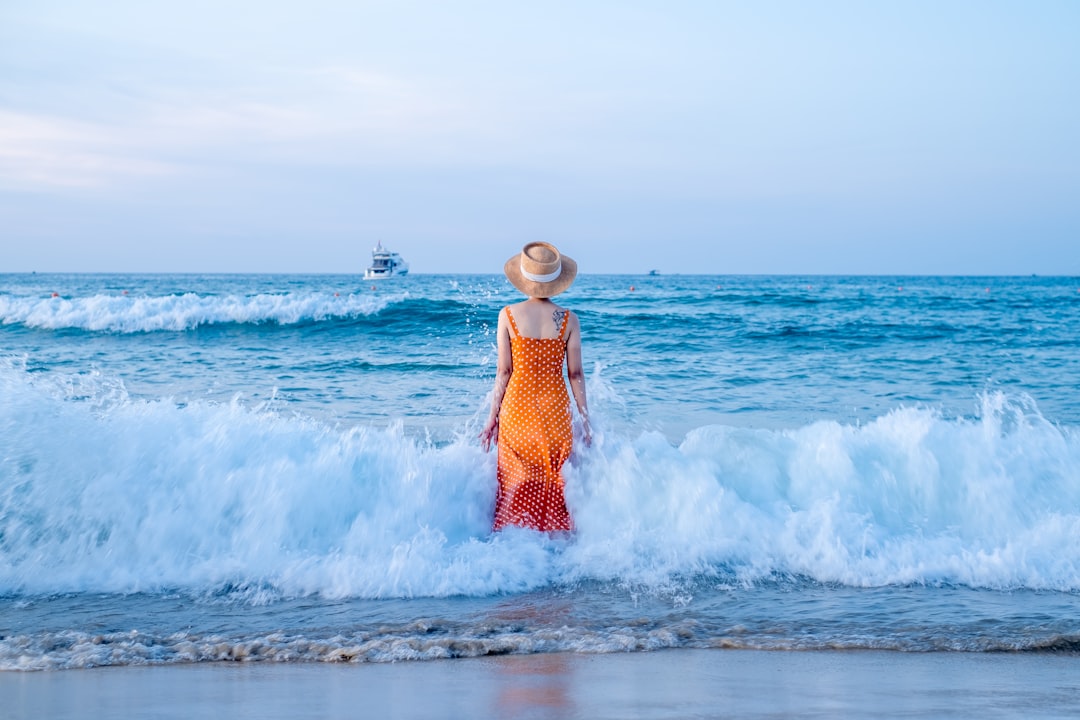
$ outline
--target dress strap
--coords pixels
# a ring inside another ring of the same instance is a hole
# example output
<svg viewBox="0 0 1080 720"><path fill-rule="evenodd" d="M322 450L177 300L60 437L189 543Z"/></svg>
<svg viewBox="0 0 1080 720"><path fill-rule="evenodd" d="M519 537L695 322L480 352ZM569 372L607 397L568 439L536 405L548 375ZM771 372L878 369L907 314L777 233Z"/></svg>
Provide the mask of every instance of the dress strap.
<svg viewBox="0 0 1080 720"><path fill-rule="evenodd" d="M570 311L565 309L559 333L558 339L563 341L565 331L567 326L570 315Z"/></svg>
<svg viewBox="0 0 1080 720"><path fill-rule="evenodd" d="M510 324L510 325L513 330L513 337L521 337L521 334L518 329L516 323L510 310L509 305L504 308Z"/></svg>

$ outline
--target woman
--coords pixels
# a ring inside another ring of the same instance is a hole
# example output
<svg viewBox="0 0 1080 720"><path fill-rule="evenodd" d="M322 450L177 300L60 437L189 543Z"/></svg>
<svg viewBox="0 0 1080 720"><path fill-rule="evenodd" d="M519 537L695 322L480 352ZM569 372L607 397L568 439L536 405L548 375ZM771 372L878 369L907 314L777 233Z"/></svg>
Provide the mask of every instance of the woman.
<svg viewBox="0 0 1080 720"><path fill-rule="evenodd" d="M498 362L490 416L480 436L483 449L488 452L493 442L498 444L498 489L493 530L497 531L510 524L544 531L571 531L574 527L566 506L561 468L572 450L571 410L562 369L565 360L567 376L583 425L583 439L587 447L591 442L581 351L580 328L577 316L549 299L567 289L576 277L577 264L549 243L528 243L521 252L508 260L503 268L507 279L529 299L503 309L499 314L497 334Z"/></svg>

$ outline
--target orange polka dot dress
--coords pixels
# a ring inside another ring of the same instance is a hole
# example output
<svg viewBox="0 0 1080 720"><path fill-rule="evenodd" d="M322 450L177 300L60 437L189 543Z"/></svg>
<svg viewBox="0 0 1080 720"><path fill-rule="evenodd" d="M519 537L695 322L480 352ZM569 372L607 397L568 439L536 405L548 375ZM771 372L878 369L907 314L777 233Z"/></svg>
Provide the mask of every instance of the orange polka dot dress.
<svg viewBox="0 0 1080 720"><path fill-rule="evenodd" d="M571 409L563 371L565 360L565 332L570 312L565 312L557 339L540 339L521 336L509 308L504 308L513 332L511 340L512 373L500 408L498 443L498 489L493 529L497 531L510 524L543 531L572 531L573 525L564 499L564 484L561 469L572 449Z"/></svg>

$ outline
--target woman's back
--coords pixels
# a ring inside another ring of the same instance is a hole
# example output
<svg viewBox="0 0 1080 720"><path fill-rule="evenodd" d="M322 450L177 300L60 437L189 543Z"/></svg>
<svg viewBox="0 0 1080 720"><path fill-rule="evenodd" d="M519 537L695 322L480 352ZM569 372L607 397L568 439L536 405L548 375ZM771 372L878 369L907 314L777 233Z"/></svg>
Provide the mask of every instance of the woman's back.
<svg viewBox="0 0 1080 720"><path fill-rule="evenodd" d="M554 339L559 338L565 315L570 311L549 301L543 302L533 302L525 301L509 306L517 330L522 337L541 339Z"/></svg>

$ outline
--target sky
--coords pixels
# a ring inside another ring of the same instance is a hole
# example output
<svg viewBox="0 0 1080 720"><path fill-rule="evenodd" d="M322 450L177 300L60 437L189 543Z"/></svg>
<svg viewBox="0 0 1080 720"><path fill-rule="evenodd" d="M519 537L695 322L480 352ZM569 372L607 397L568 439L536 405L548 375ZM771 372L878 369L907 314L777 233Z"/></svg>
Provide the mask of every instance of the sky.
<svg viewBox="0 0 1080 720"><path fill-rule="evenodd" d="M504 261L531 240L554 242L588 273L995 274L1080 274L1080 3L1073 0L660 1L446 1L0 0L0 272L363 272L376 241L400 252L419 273L500 272Z"/></svg>

